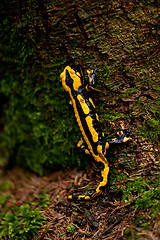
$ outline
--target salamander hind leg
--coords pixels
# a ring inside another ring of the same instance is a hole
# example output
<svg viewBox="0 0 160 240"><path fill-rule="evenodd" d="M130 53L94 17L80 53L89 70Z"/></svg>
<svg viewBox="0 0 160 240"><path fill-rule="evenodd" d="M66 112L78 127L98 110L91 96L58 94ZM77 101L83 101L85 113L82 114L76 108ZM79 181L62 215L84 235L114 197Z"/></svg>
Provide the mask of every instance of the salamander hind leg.
<svg viewBox="0 0 160 240"><path fill-rule="evenodd" d="M69 200L74 200L72 201L81 200L91 200L96 197L102 194L102 193L104 189L107 184L108 180L109 166L109 165L107 160L102 153L101 153L97 156L96 161L98 162L102 162L104 166L103 170L101 170L101 174L102 180L99 184L94 193L86 195L70 195L66 198Z"/></svg>
<svg viewBox="0 0 160 240"><path fill-rule="evenodd" d="M99 184L95 192L92 196L93 197L91 198L96 197L101 194L102 194L102 193L104 189L107 184L108 180L109 168L109 164L107 160L103 154L101 153L99 153L99 157L98 157L97 161L103 163L103 170L101 170L101 174L102 180Z"/></svg>

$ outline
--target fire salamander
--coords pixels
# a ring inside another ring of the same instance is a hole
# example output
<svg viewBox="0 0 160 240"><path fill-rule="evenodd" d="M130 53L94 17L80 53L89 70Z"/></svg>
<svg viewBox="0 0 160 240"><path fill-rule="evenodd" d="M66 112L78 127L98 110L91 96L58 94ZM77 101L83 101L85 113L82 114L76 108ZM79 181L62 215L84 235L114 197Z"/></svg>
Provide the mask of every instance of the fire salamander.
<svg viewBox="0 0 160 240"><path fill-rule="evenodd" d="M81 199L89 200L101 194L103 190L106 185L109 171L109 164L106 158L106 151L111 144L117 144L125 142L129 140L129 132L125 135L122 130L118 134L118 138L113 139L110 141L106 142L104 136L102 132L100 123L97 114L95 110L95 106L91 98L88 93L93 87L95 83L95 76L96 70L88 70L89 82L87 86L83 86L82 83L80 73L73 69L68 65L61 74L60 76L62 79L62 85L65 90L69 93L73 107L76 119L83 137L78 142L77 146L83 148L86 154L91 154L96 161L103 163L103 169L101 172L102 180L98 186L93 194L87 195L81 195L77 196L73 195L69 195L68 198L70 200L83 200Z"/></svg>

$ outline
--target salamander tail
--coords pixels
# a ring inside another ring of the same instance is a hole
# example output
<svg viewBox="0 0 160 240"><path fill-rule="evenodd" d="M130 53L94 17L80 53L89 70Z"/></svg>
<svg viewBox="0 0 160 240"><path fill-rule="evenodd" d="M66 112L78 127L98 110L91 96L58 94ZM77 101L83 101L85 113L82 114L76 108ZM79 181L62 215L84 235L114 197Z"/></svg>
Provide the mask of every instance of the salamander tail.
<svg viewBox="0 0 160 240"><path fill-rule="evenodd" d="M91 200L102 194L102 191L97 192L96 190L95 192L89 195L76 195L78 196L74 195L68 195L67 198L69 200L75 201L82 200Z"/></svg>

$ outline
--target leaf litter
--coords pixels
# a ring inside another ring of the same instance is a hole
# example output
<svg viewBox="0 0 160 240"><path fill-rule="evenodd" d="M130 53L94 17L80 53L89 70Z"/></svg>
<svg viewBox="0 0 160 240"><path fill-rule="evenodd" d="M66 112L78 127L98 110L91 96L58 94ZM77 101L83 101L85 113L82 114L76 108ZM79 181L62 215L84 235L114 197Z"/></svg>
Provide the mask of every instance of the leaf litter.
<svg viewBox="0 0 160 240"><path fill-rule="evenodd" d="M105 240L114 239L127 239L127 231L129 231L132 239L149 239L158 240L160 236L159 225L160 227L160 214L159 212L154 220L148 215L150 214L147 209L140 210L135 208L134 204L122 201L122 195L121 191L115 191L110 188L112 184L108 186L103 196L100 197L91 201L85 201L73 202L67 200L66 196L72 192L79 194L84 191L87 187L96 186L100 177L94 176L94 164L92 167L86 171L78 171L77 169L69 170L71 171L66 170L55 172L47 176L40 177L33 173L25 172L25 169L15 168L6 172L5 176L3 176L2 181L7 181L11 182L11 188L7 192L10 196L6 203L3 206L3 208L11 208L14 202L19 206L28 202L33 202L37 196L42 194L45 188L50 200L48 207L42 209L42 215L46 218L47 222L41 228L38 235L33 240L52 239L107 239ZM147 230L142 229L140 225L140 220L136 225L135 222L141 214L152 221ZM127 182L132 180L135 176L145 173L143 168L143 172L133 173L129 176L128 180L122 180L115 183L118 185L123 185ZM137 198L141 196L133 196Z"/></svg>

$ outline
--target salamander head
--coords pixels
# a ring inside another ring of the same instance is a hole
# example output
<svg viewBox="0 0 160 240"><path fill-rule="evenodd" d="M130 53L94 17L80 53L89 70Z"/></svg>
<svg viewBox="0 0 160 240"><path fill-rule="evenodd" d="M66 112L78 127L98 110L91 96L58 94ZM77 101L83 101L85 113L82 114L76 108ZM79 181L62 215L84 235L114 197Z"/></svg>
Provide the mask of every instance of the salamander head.
<svg viewBox="0 0 160 240"><path fill-rule="evenodd" d="M80 75L79 73L74 71L70 66L67 66L61 74L60 76L62 79L62 85L66 91L69 91L73 89L76 91L78 90L80 86L82 86Z"/></svg>

